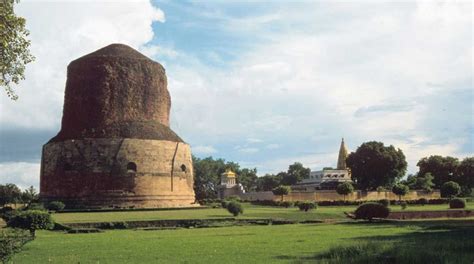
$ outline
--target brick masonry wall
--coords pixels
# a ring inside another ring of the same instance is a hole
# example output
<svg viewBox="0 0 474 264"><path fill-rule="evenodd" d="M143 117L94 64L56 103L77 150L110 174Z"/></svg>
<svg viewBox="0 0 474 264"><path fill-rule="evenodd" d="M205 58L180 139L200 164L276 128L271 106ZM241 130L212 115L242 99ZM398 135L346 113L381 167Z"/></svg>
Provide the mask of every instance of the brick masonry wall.
<svg viewBox="0 0 474 264"><path fill-rule="evenodd" d="M194 203L193 174L191 151L189 145L181 142L135 139L85 139L83 140L70 140L48 143L43 147L42 164L40 182L40 195L43 200L62 200L71 206L130 207L172 207L189 206ZM136 172L131 171L126 168L132 161L136 166Z"/></svg>
<svg viewBox="0 0 474 264"><path fill-rule="evenodd" d="M344 197L333 190L320 190L322 191L306 192L293 192L283 197L285 201L302 201L306 200L313 201L328 201L343 200ZM356 191L351 194L346 196L346 200L358 201L379 200L384 199L395 200L399 197L391 192L368 192ZM282 197L273 195L273 193L269 191L270 192L250 192L240 195L241 199L253 201L254 200L274 200L278 201ZM440 199L440 194L438 190L431 193L427 193L423 191L410 191L407 195L403 196L403 200L416 200L421 198L432 199Z"/></svg>

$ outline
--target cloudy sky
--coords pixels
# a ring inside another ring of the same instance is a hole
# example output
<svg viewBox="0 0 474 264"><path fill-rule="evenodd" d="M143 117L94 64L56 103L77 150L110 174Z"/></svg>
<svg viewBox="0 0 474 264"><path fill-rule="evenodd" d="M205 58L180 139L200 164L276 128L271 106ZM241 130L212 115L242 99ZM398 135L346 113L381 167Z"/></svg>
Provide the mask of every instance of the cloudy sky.
<svg viewBox="0 0 474 264"><path fill-rule="evenodd" d="M341 137L345 138L348 148L353 151L363 142L375 140L401 148L407 157L410 172L417 172L416 162L422 157L434 154L455 156L461 158L473 155L474 120L473 105L473 55L472 3L468 1L431 2L327 1L296 2L292 1L260 2L193 1L187 2L165 1L109 1L98 3L94 1L23 1L16 8L17 13L26 18L36 61L28 65L25 80L17 88L19 101L10 101L4 93L0 98L0 183L12 182L24 187L39 184L39 166L41 146L59 131L66 78L66 66L72 60L111 43L128 44L163 64L167 71L172 99L171 128L192 146L193 153L199 157L222 157L248 167L257 167L259 175L286 170L289 164L299 161L313 170L335 165Z"/></svg>

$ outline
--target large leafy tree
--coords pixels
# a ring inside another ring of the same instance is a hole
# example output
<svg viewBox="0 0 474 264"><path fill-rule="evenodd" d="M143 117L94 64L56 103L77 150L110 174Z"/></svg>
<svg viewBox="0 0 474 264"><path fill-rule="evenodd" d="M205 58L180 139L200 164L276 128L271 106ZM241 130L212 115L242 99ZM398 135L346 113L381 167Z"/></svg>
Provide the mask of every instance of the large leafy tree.
<svg viewBox="0 0 474 264"><path fill-rule="evenodd" d="M220 183L220 175L225 171L226 167L225 160L221 159L213 159L212 157L208 157L203 159L198 158L193 156L194 178L194 189L197 200L208 198L217 198L217 187Z"/></svg>
<svg viewBox="0 0 474 264"><path fill-rule="evenodd" d="M414 175L409 175L405 181L401 182L406 185L412 190L423 190L429 192L433 191L434 183L432 182L434 178L431 173L426 173L422 176Z"/></svg>
<svg viewBox="0 0 474 264"><path fill-rule="evenodd" d="M298 162L295 162L295 163L289 166L287 173L282 175L282 182L280 182L284 185L291 185L295 184L301 180L309 178L310 174L310 170L309 168L305 168L302 163Z"/></svg>
<svg viewBox="0 0 474 264"><path fill-rule="evenodd" d="M276 187L280 185L281 180L281 176L277 175L269 174L265 174L267 175L258 178L257 181L257 191L271 191Z"/></svg>
<svg viewBox="0 0 474 264"><path fill-rule="evenodd" d="M0 3L0 43L1 47L0 52L0 85L5 89L7 96L14 100L18 98L11 84L18 84L20 80L24 79L25 65L33 61L34 57L30 54L29 50L30 42L27 38L29 34L25 27L25 19L21 17L16 16L14 12L14 4L20 2L17 0L2 0Z"/></svg>
<svg viewBox="0 0 474 264"><path fill-rule="evenodd" d="M258 178L257 173L257 169L255 168L251 169L247 168L243 168L243 169L237 171L237 182L243 185L244 189L247 191L255 191L257 187L257 180Z"/></svg>
<svg viewBox="0 0 474 264"><path fill-rule="evenodd" d="M353 181L355 182L360 189L369 190L374 190L379 186L383 186L390 187L405 174L407 167L407 163L402 150L398 149L391 145L390 146L386 146L381 142L372 141L364 143L348 156L346 162L351 171Z"/></svg>
<svg viewBox="0 0 474 264"><path fill-rule="evenodd" d="M456 180L457 176L456 175L459 164L459 160L456 158L448 156L445 157L437 155L432 156L423 158L416 164L419 168L418 176L422 176L426 174L426 173L430 173L434 177L433 182L435 184L435 188L439 188L446 182Z"/></svg>
<svg viewBox="0 0 474 264"><path fill-rule="evenodd" d="M460 184L463 190L463 194L469 194L472 192L472 188L474 188L474 157L468 157L464 159L463 159L461 163L459 165L457 169L457 173L458 181Z"/></svg>
<svg viewBox="0 0 474 264"><path fill-rule="evenodd" d="M18 186L14 184L9 183L4 185L0 185L0 205L2 206L9 203L16 203L21 201L22 192Z"/></svg>
<svg viewBox="0 0 474 264"><path fill-rule="evenodd" d="M193 156L194 178L194 189L197 201L207 198L217 198L217 192L220 182L221 174L225 172L226 169L230 169L237 174L237 182L242 184L246 190L255 190L257 187L257 172L256 168L251 169L245 168L241 169L239 164L234 162L227 162L223 159L216 159L209 157L201 159Z"/></svg>

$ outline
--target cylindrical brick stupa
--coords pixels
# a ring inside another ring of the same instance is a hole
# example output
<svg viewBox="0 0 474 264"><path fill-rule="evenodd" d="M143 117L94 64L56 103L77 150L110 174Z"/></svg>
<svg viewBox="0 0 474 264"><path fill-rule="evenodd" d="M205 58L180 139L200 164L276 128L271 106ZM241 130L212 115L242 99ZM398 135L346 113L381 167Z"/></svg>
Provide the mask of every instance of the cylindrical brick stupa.
<svg viewBox="0 0 474 264"><path fill-rule="evenodd" d="M195 200L193 188L193 170L190 146L169 128L169 116L171 101L167 86L165 70L162 65L148 58L130 47L120 44L112 44L71 62L68 67L62 123L60 132L43 146L40 183L40 196L43 201L61 200L69 207L124 207L131 208L178 207L191 206Z"/></svg>

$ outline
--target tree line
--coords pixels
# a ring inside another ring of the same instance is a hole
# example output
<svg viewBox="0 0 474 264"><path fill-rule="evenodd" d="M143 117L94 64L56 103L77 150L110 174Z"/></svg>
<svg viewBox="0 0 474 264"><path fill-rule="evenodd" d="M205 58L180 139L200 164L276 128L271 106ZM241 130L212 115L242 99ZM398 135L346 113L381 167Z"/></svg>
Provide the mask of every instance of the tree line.
<svg viewBox="0 0 474 264"><path fill-rule="evenodd" d="M349 154L346 162L356 189L371 191L390 191L396 186L397 190L404 190L406 185L410 190L424 190L429 192L435 189L441 189L445 182L455 182L459 184L461 189L461 195L466 196L470 195L474 186L474 157L467 157L461 160L455 157L434 155L422 158L417 164L419 171L415 174L411 174L404 180L407 169L407 163L406 158L402 150L391 145L385 146L382 142L370 141L362 144L353 152ZM222 159L214 159L210 157L202 159L193 157L195 172L195 191L198 200L206 198L217 198L217 187L220 183L220 176L227 168L231 168L237 175L237 183L241 183L247 191L271 191L277 187L293 185L302 180L310 177L310 169L304 167L302 163L296 162L290 165L287 170L274 174L267 174L257 178L257 169L241 168L237 162L227 162ZM323 169L333 169L327 167Z"/></svg>
<svg viewBox="0 0 474 264"><path fill-rule="evenodd" d="M467 157L461 160L455 157L434 155L420 159L417 164L419 171L403 180L407 167L407 162L402 150L398 149L391 145L386 147L382 142L371 141L364 143L353 152L349 154L346 161L351 173L355 189L371 191L391 191L395 185L404 185L413 190L423 190L430 191L434 189L441 189L446 182L456 182L460 187L460 196L466 196L471 195L474 184L474 157ZM197 200L217 198L221 175L226 169L230 169L237 174L237 183L241 183L246 191L271 191L279 186L288 186L293 185L310 176L310 169L305 167L299 162L295 162L289 166L287 170L274 174L267 174L258 178L256 168L242 168L239 163L211 157L199 158L193 156L194 176L194 189ZM32 187L22 191L15 184L2 184L0 188L0 205L11 203L28 203L39 198L37 191Z"/></svg>

